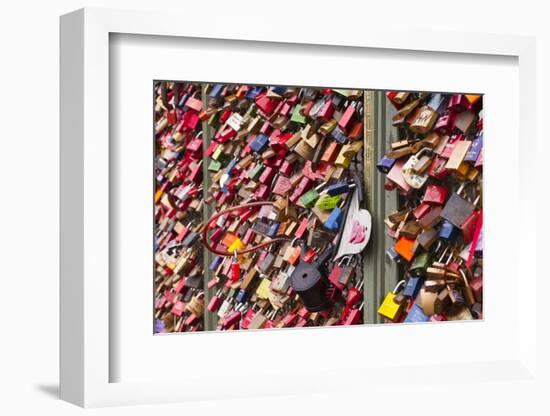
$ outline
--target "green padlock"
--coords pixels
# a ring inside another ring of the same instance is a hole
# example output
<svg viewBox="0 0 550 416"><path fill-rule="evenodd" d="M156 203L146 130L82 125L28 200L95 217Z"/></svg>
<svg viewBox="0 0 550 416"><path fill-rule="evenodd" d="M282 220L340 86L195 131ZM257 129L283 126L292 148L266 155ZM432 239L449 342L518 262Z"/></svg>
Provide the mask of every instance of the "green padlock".
<svg viewBox="0 0 550 416"><path fill-rule="evenodd" d="M213 172L217 172L221 169L222 165L221 162L214 160L212 160L209 165L208 167L208 171Z"/></svg>
<svg viewBox="0 0 550 416"><path fill-rule="evenodd" d="M259 163L250 171L249 176L251 180L256 181L258 180L264 168L263 164Z"/></svg>
<svg viewBox="0 0 550 416"><path fill-rule="evenodd" d="M333 196L325 195L320 198L317 201L315 205L317 207L324 210L331 210L335 208L340 201L341 199L341 195L335 195Z"/></svg>
<svg viewBox="0 0 550 416"><path fill-rule="evenodd" d="M319 197L319 193L316 189L312 189L300 197L300 203L306 208L312 208Z"/></svg>
<svg viewBox="0 0 550 416"><path fill-rule="evenodd" d="M291 121L302 124L305 124L306 120L306 119L300 112L302 108L303 107L299 104L297 104L294 108L291 118Z"/></svg>
<svg viewBox="0 0 550 416"><path fill-rule="evenodd" d="M211 157L211 159L215 160L216 161L220 161L222 157L223 153L223 145L222 147L221 145L216 148Z"/></svg>
<svg viewBox="0 0 550 416"><path fill-rule="evenodd" d="M426 270L432 263L432 257L430 252L425 252L421 254L416 256L415 257L412 264L409 269L409 273L413 276L425 276Z"/></svg>

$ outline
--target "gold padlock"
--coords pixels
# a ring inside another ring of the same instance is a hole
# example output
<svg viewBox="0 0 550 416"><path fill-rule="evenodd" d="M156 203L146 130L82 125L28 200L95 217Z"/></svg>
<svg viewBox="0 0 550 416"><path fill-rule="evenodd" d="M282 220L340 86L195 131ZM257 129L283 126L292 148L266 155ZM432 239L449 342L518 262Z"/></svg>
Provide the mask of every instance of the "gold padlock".
<svg viewBox="0 0 550 416"><path fill-rule="evenodd" d="M314 149L303 139L298 142L298 143L294 150L294 151L304 159L307 160L312 160L314 155Z"/></svg>
<svg viewBox="0 0 550 416"><path fill-rule="evenodd" d="M191 313L192 313L198 317L201 317L204 311L204 302L202 298L203 294L201 292L201 294L197 296L193 296L191 300L186 306L185 310Z"/></svg>
<svg viewBox="0 0 550 416"><path fill-rule="evenodd" d="M351 145L347 144L343 146L342 147L335 161L335 165L342 168L346 169L350 166L353 156L350 152Z"/></svg>

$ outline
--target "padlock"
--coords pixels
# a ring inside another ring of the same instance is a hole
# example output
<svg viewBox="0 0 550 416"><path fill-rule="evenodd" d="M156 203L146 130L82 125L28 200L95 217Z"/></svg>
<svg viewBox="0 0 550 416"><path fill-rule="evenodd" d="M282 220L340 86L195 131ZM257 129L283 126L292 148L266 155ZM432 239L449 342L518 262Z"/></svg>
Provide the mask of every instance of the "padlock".
<svg viewBox="0 0 550 416"><path fill-rule="evenodd" d="M233 251L234 254L233 259L231 266L231 271L230 280L232 281L236 281L240 279L241 275L241 270L237 254L237 250L235 248ZM234 248L233 245L228 249Z"/></svg>
<svg viewBox="0 0 550 416"><path fill-rule="evenodd" d="M329 185L326 190L326 193L330 196L340 195L349 192L353 185L351 185L347 182L337 182L337 183Z"/></svg>
<svg viewBox="0 0 550 416"><path fill-rule="evenodd" d="M419 292L424 282L424 277L420 276L414 276L410 275L407 280L403 291L403 295L412 299L415 299Z"/></svg>
<svg viewBox="0 0 550 416"><path fill-rule="evenodd" d="M477 121L477 116L473 111L467 110L457 114L454 123L455 128L461 131L465 135L469 134L476 125Z"/></svg>
<svg viewBox="0 0 550 416"><path fill-rule="evenodd" d="M300 297L305 307L310 311L314 312L323 310L329 305L325 296L327 271L325 263L333 253L334 249L334 245L329 245L319 256L315 262L310 264L300 260L290 277L291 285L294 290ZM302 241L302 252L307 251Z"/></svg>
<svg viewBox="0 0 550 416"><path fill-rule="evenodd" d="M402 256L398 254L394 247L390 247L385 253L385 255L389 260L399 264L403 263L405 260Z"/></svg>
<svg viewBox="0 0 550 416"><path fill-rule="evenodd" d="M365 303L361 303L358 308L349 308L345 316L341 321L341 324L346 326L360 324L362 321L362 311Z"/></svg>
<svg viewBox="0 0 550 416"><path fill-rule="evenodd" d="M249 295L247 291L243 289L240 289L237 293L236 297L235 298L235 302L239 304L244 304L248 299L248 295Z"/></svg>
<svg viewBox="0 0 550 416"><path fill-rule="evenodd" d="M462 140L455 143L451 154L445 166L446 169L453 170L457 170L460 166L464 160L469 150L471 145L471 141L466 140Z"/></svg>
<svg viewBox="0 0 550 416"><path fill-rule="evenodd" d="M413 276L425 276L427 268L432 264L432 254L426 251L416 256L415 257L411 265L408 270L409 274Z"/></svg>
<svg viewBox="0 0 550 416"><path fill-rule="evenodd" d="M410 186L415 189L419 189L424 185L428 178L428 174L419 174L415 172L414 167L419 161L420 157L431 152L431 148L423 148L416 154L411 156L405 164L403 165L402 170L403 177L406 182Z"/></svg>
<svg viewBox="0 0 550 416"><path fill-rule="evenodd" d="M401 280L396 286L392 292L388 292L378 310L378 314L394 322L398 321L402 314L404 310L404 304L396 302L396 298L399 290L405 284L405 280Z"/></svg>
<svg viewBox="0 0 550 416"><path fill-rule="evenodd" d="M475 204L468 201L461 196L460 195L464 188L464 184L459 187L456 193L453 193L445 205L443 210L441 213L442 218L448 221L456 227L460 228L464 223L468 217L472 214L475 209Z"/></svg>
<svg viewBox="0 0 550 416"><path fill-rule="evenodd" d="M442 240L449 242L453 242L457 237L459 233L459 229L452 224L448 221L444 220L441 224L439 231L439 238Z"/></svg>
<svg viewBox="0 0 550 416"><path fill-rule="evenodd" d="M211 312L216 312L219 308L221 305L223 300L221 296L221 288L210 300L208 304L207 309Z"/></svg>
<svg viewBox="0 0 550 416"><path fill-rule="evenodd" d="M337 288L340 290L343 290L344 286L340 281L340 276L343 270L342 263L345 259L341 259L331 270L328 276L328 280Z"/></svg>
<svg viewBox="0 0 550 416"><path fill-rule="evenodd" d="M363 294L360 289L363 285L363 281L362 280L358 280L355 285L355 286L349 288L346 295L346 305L347 307L351 307L359 303L363 297Z"/></svg>
<svg viewBox="0 0 550 416"><path fill-rule="evenodd" d="M343 212L342 208L337 206L330 213L323 225L327 229L333 231L340 229L342 222L343 216ZM340 203L341 207L345 200L342 200Z"/></svg>
<svg viewBox="0 0 550 416"><path fill-rule="evenodd" d="M435 228L432 228L425 230L417 237L416 242L426 250L429 250L432 246L438 239L438 232Z"/></svg>
<svg viewBox="0 0 550 416"><path fill-rule="evenodd" d="M425 314L423 310L418 304L414 303L408 312L406 317L404 321L406 323L422 322L426 322L430 321L430 317L426 314Z"/></svg>
<svg viewBox="0 0 550 416"><path fill-rule="evenodd" d="M300 203L306 208L311 208L319 198L319 194L317 190L315 189L311 189L313 190L310 190L300 197Z"/></svg>
<svg viewBox="0 0 550 416"><path fill-rule="evenodd" d="M438 113L428 106L423 106L417 110L414 116L409 127L412 132L421 134L425 134L431 130L438 118Z"/></svg>
<svg viewBox="0 0 550 416"><path fill-rule="evenodd" d="M398 228L398 232L399 236L402 236L412 240L416 239L419 234L421 233L422 229L422 228L418 222L414 220L410 220L403 223L402 222L402 227Z"/></svg>
<svg viewBox="0 0 550 416"><path fill-rule="evenodd" d="M342 271L338 279L340 284L341 284L345 287L347 287L354 276L355 272L356 264L356 258L353 256L348 256L348 261L343 264Z"/></svg>
<svg viewBox="0 0 550 416"><path fill-rule="evenodd" d="M329 196L331 195L323 195L316 201L315 206L322 210L331 210L337 207L338 203L341 201L342 197L339 195Z"/></svg>
<svg viewBox="0 0 550 416"><path fill-rule="evenodd" d="M384 155L378 162L376 166L378 170L382 173L387 174L392 168L395 163L396 159L389 158L388 156Z"/></svg>
<svg viewBox="0 0 550 416"><path fill-rule="evenodd" d="M428 204L433 205L437 205L441 206L444 205L447 199L448 192L448 188L446 186L434 185L430 185L426 187L426 189L422 202Z"/></svg>
<svg viewBox="0 0 550 416"><path fill-rule="evenodd" d="M465 220L460 227L462 234L464 243L469 244L473 239L475 235L475 230L476 232L478 222L480 219L480 211L474 211ZM474 204L475 206L475 201Z"/></svg>
<svg viewBox="0 0 550 416"><path fill-rule="evenodd" d="M401 237L394 246L393 248L397 254L407 261L411 261L414 256L414 250L415 240L406 238L407 237Z"/></svg>

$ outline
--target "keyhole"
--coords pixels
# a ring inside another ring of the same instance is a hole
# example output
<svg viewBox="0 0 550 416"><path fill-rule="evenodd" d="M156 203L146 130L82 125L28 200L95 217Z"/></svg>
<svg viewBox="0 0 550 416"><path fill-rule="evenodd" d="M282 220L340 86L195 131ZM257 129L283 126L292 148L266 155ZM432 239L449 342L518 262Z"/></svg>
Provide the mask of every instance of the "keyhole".
<svg viewBox="0 0 550 416"><path fill-rule="evenodd" d="M305 272L302 276L303 279L307 278L308 274L306 273Z"/></svg>

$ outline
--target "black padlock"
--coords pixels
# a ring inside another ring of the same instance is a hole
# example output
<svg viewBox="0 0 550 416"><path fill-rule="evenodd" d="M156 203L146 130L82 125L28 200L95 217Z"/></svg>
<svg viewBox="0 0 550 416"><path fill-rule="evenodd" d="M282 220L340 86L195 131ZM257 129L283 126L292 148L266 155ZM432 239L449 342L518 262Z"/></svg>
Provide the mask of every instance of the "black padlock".
<svg viewBox="0 0 550 416"><path fill-rule="evenodd" d="M325 264L332 255L335 247L331 244L328 248L323 251L315 262L311 263L304 262L301 256L299 264L295 268L290 277L290 282L292 287L300 297L304 305L309 311L314 312L322 311L329 306L329 302L326 296L327 282L328 271ZM302 251L302 255L306 253L307 249L305 243L301 240Z"/></svg>

